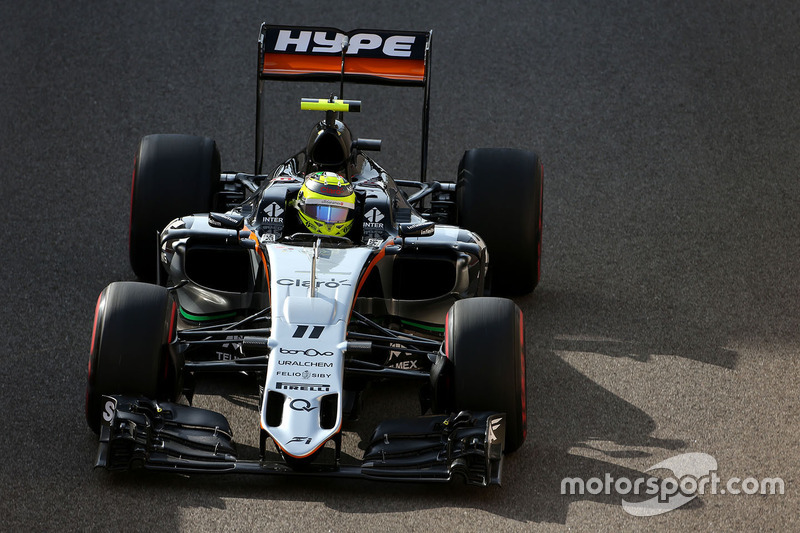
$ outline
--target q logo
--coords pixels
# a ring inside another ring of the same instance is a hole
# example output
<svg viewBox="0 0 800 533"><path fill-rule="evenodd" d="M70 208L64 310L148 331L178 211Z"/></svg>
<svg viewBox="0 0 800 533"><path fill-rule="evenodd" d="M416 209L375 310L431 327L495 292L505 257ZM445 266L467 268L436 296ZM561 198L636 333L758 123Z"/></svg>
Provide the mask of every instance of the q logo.
<svg viewBox="0 0 800 533"><path fill-rule="evenodd" d="M310 412L317 408L316 407L312 407L310 401L303 399L295 399L290 403L290 407L292 410Z"/></svg>

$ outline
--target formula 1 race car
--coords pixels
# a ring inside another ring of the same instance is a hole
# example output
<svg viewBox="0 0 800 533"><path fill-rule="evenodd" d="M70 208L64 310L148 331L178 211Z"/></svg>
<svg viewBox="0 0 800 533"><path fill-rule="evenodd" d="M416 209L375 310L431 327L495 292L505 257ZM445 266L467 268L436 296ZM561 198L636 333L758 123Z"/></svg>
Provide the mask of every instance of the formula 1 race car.
<svg viewBox="0 0 800 533"><path fill-rule="evenodd" d="M389 480L448 481L457 473L474 485L500 484L503 454L520 448L527 437L523 313L507 296L529 292L538 284L542 233L542 167L536 154L518 149L472 149L463 154L456 182L426 180L431 33L263 25L260 33L255 168L253 174L220 172L220 156L213 139L184 135L152 135L142 138L134 164L129 235L130 262L139 282L112 282L99 296L94 318L86 397L86 418L100 440L96 466L118 471L136 467L175 472L215 472L334 476ZM380 140L354 138L344 122L345 113L360 112L361 102L341 98L345 82L403 85L424 88L421 180L395 180L365 152L379 150ZM300 108L324 114L300 152L263 174L263 93L266 80L338 81L339 96L302 100ZM191 406L197 380L231 372L253 376L253 394L259 393L260 460L238 458L230 424L222 414ZM340 462L343 421L357 417L362 391L373 381L398 379L419 383L422 416L384 421L377 425L358 465ZM268 441L274 444L280 460L267 460Z"/></svg>

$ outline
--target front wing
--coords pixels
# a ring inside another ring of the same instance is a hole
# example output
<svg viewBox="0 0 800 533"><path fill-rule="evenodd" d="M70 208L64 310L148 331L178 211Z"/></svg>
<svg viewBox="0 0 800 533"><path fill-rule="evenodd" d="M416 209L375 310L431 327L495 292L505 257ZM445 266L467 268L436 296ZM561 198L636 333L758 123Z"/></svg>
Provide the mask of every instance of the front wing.
<svg viewBox="0 0 800 533"><path fill-rule="evenodd" d="M118 472L138 468L184 473L227 473L341 477L391 481L448 482L456 475L463 476L467 483L478 485L500 484L505 436L505 413L485 412L462 412L452 416L438 415L383 421L374 431L360 465L314 464L297 471L283 462L238 459L230 425L223 415L212 411L173 403L161 403L146 399L123 396L106 396L106 407L95 466Z"/></svg>

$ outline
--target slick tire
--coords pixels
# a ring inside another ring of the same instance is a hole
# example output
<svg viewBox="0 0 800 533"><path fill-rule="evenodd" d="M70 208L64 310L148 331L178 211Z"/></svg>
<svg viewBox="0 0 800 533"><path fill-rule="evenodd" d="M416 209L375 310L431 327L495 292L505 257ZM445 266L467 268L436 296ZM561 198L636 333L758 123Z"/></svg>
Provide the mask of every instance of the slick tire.
<svg viewBox="0 0 800 533"><path fill-rule="evenodd" d="M477 233L487 244L489 259L489 278L492 295L512 296L530 293L538 284L541 270L543 169L537 154L528 151L513 149L481 148L466 151L459 165L456 200L457 225Z"/></svg>
<svg viewBox="0 0 800 533"><path fill-rule="evenodd" d="M525 383L525 360L522 313L514 302L504 298L481 297L456 301L449 311L446 320L445 354L452 365L452 373L449 382L451 411L494 411L506 413L506 433L505 452L510 453L518 449L525 441L527 430L526 392Z"/></svg>
<svg viewBox="0 0 800 533"><path fill-rule="evenodd" d="M220 157L215 142L210 138L173 134L158 134L144 137L140 142L134 164L131 191L129 239L129 256L132 269L139 280L152 283L156 281L160 264L158 256L158 235L168 223L178 217L212 211L216 194L220 189Z"/></svg>
<svg viewBox="0 0 800 533"><path fill-rule="evenodd" d="M88 425L94 431L98 433L103 416L107 416L102 395L119 394L141 396L156 400L171 400L177 398L179 369L171 357L169 346L174 339L177 310L174 300L165 288L155 285L133 282L117 282L111 284L101 292L96 307L90 352L86 397L86 417Z"/></svg>

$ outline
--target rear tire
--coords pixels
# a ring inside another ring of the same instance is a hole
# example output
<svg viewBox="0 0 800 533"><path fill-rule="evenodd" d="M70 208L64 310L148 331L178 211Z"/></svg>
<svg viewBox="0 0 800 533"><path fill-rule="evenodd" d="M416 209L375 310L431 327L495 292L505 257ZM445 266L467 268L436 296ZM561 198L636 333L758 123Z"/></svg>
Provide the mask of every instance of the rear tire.
<svg viewBox="0 0 800 533"><path fill-rule="evenodd" d="M159 267L157 234L170 222L176 218L197 213L207 213L213 210L215 195L220 189L220 157L215 142L210 138L172 134L146 135L140 142L134 165L131 190L131 203L129 237L129 251L131 267L139 280L155 283Z"/></svg>
<svg viewBox="0 0 800 533"><path fill-rule="evenodd" d="M178 372L170 355L169 345L174 337L177 310L174 301L165 288L159 286L135 282L116 282L105 288L99 296L96 307L88 373L86 396L86 417L88 425L93 431L98 432L105 409L102 399L103 395L126 394L145 397L156 400L174 400L178 395Z"/></svg>
<svg viewBox="0 0 800 533"><path fill-rule="evenodd" d="M462 410L506 412L506 434L505 453L511 453L524 444L527 432L527 421L525 375L525 361L522 314L518 306L511 299L486 297L459 300L451 307L446 319L445 353L452 364L452 375L449 381L449 401L452 411L458 412Z"/></svg>
<svg viewBox="0 0 800 533"><path fill-rule="evenodd" d="M542 229L542 217L543 169L538 156L532 152L514 149L483 148L466 151L459 165L457 192L457 224L478 234L486 243L489 254L489 276L492 294L512 296L531 292L537 286L540 276Z"/></svg>

